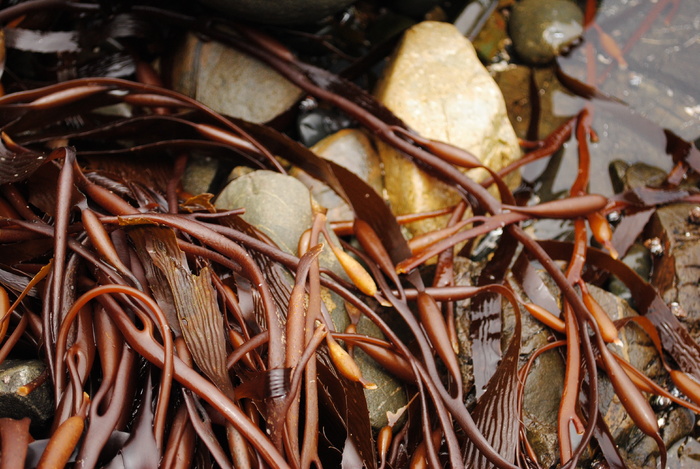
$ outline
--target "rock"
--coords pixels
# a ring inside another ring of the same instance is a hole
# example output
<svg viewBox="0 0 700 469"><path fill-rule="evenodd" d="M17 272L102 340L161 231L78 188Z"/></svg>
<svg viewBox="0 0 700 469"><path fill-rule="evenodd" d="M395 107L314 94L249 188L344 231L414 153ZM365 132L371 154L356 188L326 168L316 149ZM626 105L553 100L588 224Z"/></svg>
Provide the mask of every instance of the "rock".
<svg viewBox="0 0 700 469"><path fill-rule="evenodd" d="M305 185L294 177L265 170L258 170L241 176L230 182L218 196L215 203L217 207L225 209L245 207L247 212L241 217L269 237L283 250L297 256L298 240L304 231L312 226L311 194ZM364 377L378 385L377 390L365 390L372 425L378 429L386 423L386 410L395 411L406 404L406 395L402 385L394 378L379 367L368 357L364 356L357 360ZM336 329L342 331L350 323L342 299L323 287L322 298ZM319 264L346 278L345 273L330 249L324 249L319 256ZM358 325L359 332L384 338L377 327L367 321L361 321ZM289 280L290 288L293 281L290 275ZM339 241L334 239L335 244L339 246Z"/></svg>
<svg viewBox="0 0 700 469"><path fill-rule="evenodd" d="M541 355L535 362L527 378L523 400L523 416L527 430L527 437L536 453L542 467L553 467L558 458L557 419L559 405L563 388L563 379L565 368L565 364L560 354L556 349ZM549 333L541 332L537 337L541 346L546 344Z"/></svg>
<svg viewBox="0 0 700 469"><path fill-rule="evenodd" d="M193 195L211 192L211 184L215 179L219 166L219 161L210 157L203 157L194 155L190 159L182 179L182 186L183 190Z"/></svg>
<svg viewBox="0 0 700 469"><path fill-rule="evenodd" d="M410 127L425 137L450 143L473 153L486 165L498 170L520 156L520 152L516 136L508 119L502 95L495 83L478 59L473 47L452 24L424 21L407 30L384 73L375 92L376 97ZM449 206L458 200L457 193L422 171L387 145L380 143L379 148L385 171L385 184L389 200L395 213L400 214L432 210ZM439 221L430 220L408 226L415 235L440 227ZM478 180L484 179L485 171L471 171L469 175Z"/></svg>
<svg viewBox="0 0 700 469"><path fill-rule="evenodd" d="M527 377L524 393L523 412L529 440L543 467L553 467L558 457L558 443L556 435L558 409L564 379L565 365L557 350L543 354L537 359ZM599 408L616 442L622 451L631 458L643 459L656 450L649 447L620 402L608 378L604 373L599 373ZM608 346L638 369L657 382L662 382L666 375L655 348L648 337L637 327L630 325L620 331L621 345ZM551 333L543 325L527 314L522 315L523 332L521 352L524 361L534 351L548 343ZM606 291L589 284L588 288L592 296L610 316L614 320L636 315L625 301ZM674 424L668 436L676 439L686 426L682 421L683 415L673 414ZM504 334L512 321L512 310L504 303ZM528 297L514 277L511 283L520 297ZM550 278L541 273L545 288L556 291ZM591 458L591 453L584 453L584 458Z"/></svg>
<svg viewBox="0 0 700 469"><path fill-rule="evenodd" d="M247 173L233 180L220 192L215 201L215 207L223 209L245 208L246 211L242 218L271 239L282 250L296 257L299 239L304 232L311 227L312 219L311 195L306 186L294 177L266 170L260 170ZM322 266L330 269L345 278L345 273L330 249L323 249L318 258ZM343 317L334 318L336 328L343 331L347 324L344 308L338 308L343 311ZM335 244L340 242L335 238ZM333 303L340 303L339 299Z"/></svg>
<svg viewBox="0 0 700 469"><path fill-rule="evenodd" d="M690 436L679 441L670 448L668 452L669 455L667 467L670 469L681 469L694 467L700 459L700 441Z"/></svg>
<svg viewBox="0 0 700 469"><path fill-rule="evenodd" d="M534 64L545 64L550 62L568 46L580 37L583 31L583 13L575 3L569 0L524 0L514 5L508 26L515 50L524 61Z"/></svg>
<svg viewBox="0 0 700 469"><path fill-rule="evenodd" d="M173 55L174 60L172 76L173 87L178 91L196 99L220 113L256 123L268 122L291 107L302 95L301 90L292 84L267 65L235 49L214 41L204 41L193 34L188 34L184 42Z"/></svg>
<svg viewBox="0 0 700 469"><path fill-rule="evenodd" d="M624 191L647 187L660 188L665 182L668 173L662 169L644 162L638 162L630 164L623 160L618 159L610 162L609 169L612 185L616 194Z"/></svg>
<svg viewBox="0 0 700 469"><path fill-rule="evenodd" d="M49 423L54 414L53 395L52 387L49 379L25 396L18 394L18 389L22 386L27 384L40 377L46 371L46 366L41 360L4 360L0 366L0 418L10 418L18 420L27 417L31 419L31 426L35 429Z"/></svg>
<svg viewBox="0 0 700 469"><path fill-rule="evenodd" d="M311 148L313 152L348 169L369 184L378 194L382 193L383 185L381 171L381 162L370 140L363 131L355 129L344 129L324 139ZM336 194L331 188L301 170L295 168L290 173L304 183L310 190L315 200L328 210L327 215L329 221L350 220L354 219L354 213L341 197Z"/></svg>
<svg viewBox="0 0 700 469"><path fill-rule="evenodd" d="M625 172L625 186L629 189L634 189L647 186L650 187L660 187L665 181L667 174L663 169L641 162L630 165Z"/></svg>
<svg viewBox="0 0 700 469"><path fill-rule="evenodd" d="M304 185L294 178L275 172L264 170L258 170L237 178L227 185L216 198L215 205L219 208L224 209L245 208L246 211L242 218L272 239L281 250L297 256L297 247L299 239L303 232L311 226L312 216L309 191Z"/></svg>
<svg viewBox="0 0 700 469"><path fill-rule="evenodd" d="M648 281L651 271L652 264L651 255L648 248L635 242L630 248L627 253L621 260L638 274L643 280ZM607 286L608 291L621 298L629 302L633 300L631 292L623 282L613 275L611 276Z"/></svg>
<svg viewBox="0 0 700 469"><path fill-rule="evenodd" d="M507 28L507 22L501 10L497 8L486 20L478 34L473 40L473 44L480 58L486 63L491 63L498 62L499 55L511 41L508 35ZM475 21L477 25L479 21L477 14L472 15L465 14L465 16L472 20L468 28L461 27L463 23L470 23L466 21L462 22L459 17L455 22L455 26L468 37L473 37L472 29ZM468 12L469 6L462 13ZM473 2L470 6L474 6Z"/></svg>
<svg viewBox="0 0 700 469"><path fill-rule="evenodd" d="M331 108L309 104L310 109L303 109L297 119L297 123L299 138L305 146L310 147L327 137L328 137L342 129L350 127L353 123L347 115L335 108ZM313 100L308 99L303 101L300 107L304 107L306 103Z"/></svg>
<svg viewBox="0 0 700 469"><path fill-rule="evenodd" d="M299 239L305 230L311 227L312 219L311 195L308 189L294 177L266 170L258 170L242 175L229 183L216 198L215 204L217 208L230 209L245 207L246 211L242 218L271 239L281 250L296 256ZM336 330L344 330L349 322L341 298L324 289L323 300L331 315ZM346 279L345 273L330 249L326 248L319 255L320 264ZM293 280L290 275L288 283L293 284ZM335 244L340 242L335 238Z"/></svg>
<svg viewBox="0 0 700 469"><path fill-rule="evenodd" d="M528 133L531 123L531 110L536 103L532 103L531 80L534 80L538 93L539 114L538 119L537 138L541 139L545 138L572 116L580 111L580 105L574 95L562 85L556 77L554 67L548 67L534 68L521 65L512 65L495 73L494 78L503 93L509 117L519 138L529 139Z"/></svg>
<svg viewBox="0 0 700 469"><path fill-rule="evenodd" d="M696 417L694 413L685 407L673 407L661 421L662 435L665 444L670 447L675 443L691 433L696 422Z"/></svg>
<svg viewBox="0 0 700 469"><path fill-rule="evenodd" d="M265 24L297 24L315 21L340 10L350 4L354 0L200 0L204 3L237 19L241 18Z"/></svg>
<svg viewBox="0 0 700 469"><path fill-rule="evenodd" d="M658 238L663 250L659 255L654 257L654 265L652 277L652 283L658 290L666 303L671 305L672 310L685 325L696 340L700 337L700 287L698 283L698 265L700 265L700 233L696 224L692 222L691 214L695 206L690 204L673 204L659 208L652 218L648 234L650 238Z"/></svg>
<svg viewBox="0 0 700 469"><path fill-rule="evenodd" d="M606 375L600 373L599 386L599 409L612 435L625 459L632 463L629 467L655 467L654 460L659 451L653 440L642 433L636 426L624 408ZM646 334L637 327L630 325L621 330L619 335L622 345L607 345L611 349L649 377L658 382L666 374L653 344ZM610 293L591 285L587 285L592 296L609 315L614 320L637 315L626 302Z"/></svg>
<svg viewBox="0 0 700 469"><path fill-rule="evenodd" d="M364 379L377 385L375 390L365 390L365 396L368 406L371 425L376 431L388 424L387 411L396 412L408 403L408 399L404 385L392 375L388 373L378 364L359 348L355 347L354 352L354 358L361 370ZM358 333L384 339L385 337L376 325L363 315L357 325Z"/></svg>

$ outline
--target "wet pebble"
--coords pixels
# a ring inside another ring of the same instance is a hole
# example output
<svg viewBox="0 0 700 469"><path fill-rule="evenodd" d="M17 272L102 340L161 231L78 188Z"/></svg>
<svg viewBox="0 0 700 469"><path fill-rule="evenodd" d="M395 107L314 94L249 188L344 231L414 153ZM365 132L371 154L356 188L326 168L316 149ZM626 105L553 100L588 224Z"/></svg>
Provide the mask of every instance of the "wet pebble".
<svg viewBox="0 0 700 469"><path fill-rule="evenodd" d="M582 32L583 13L575 3L569 0L522 0L513 9L509 24L509 28L514 47L519 56L526 62L534 64L544 64L550 62L568 46L579 38Z"/></svg>
<svg viewBox="0 0 700 469"><path fill-rule="evenodd" d="M690 436L679 441L670 448L669 449L669 458L667 467L670 469L679 469L683 468L694 467L700 459L700 441Z"/></svg>
<svg viewBox="0 0 700 469"><path fill-rule="evenodd" d="M700 233L695 225L690 222L689 218L694 206L689 204L670 204L658 209L652 218L648 228L648 237L652 239L657 238L663 250L661 255L654 257L654 263L652 277L652 283L658 290L665 302L670 305L696 340L700 337L700 286L698 282L698 265L700 265Z"/></svg>
<svg viewBox="0 0 700 469"><path fill-rule="evenodd" d="M647 248L641 244L635 243L630 248L625 256L620 260L630 267L644 280L648 281L651 272L652 262L651 254ZM609 291L619 297L629 302L633 301L631 293L627 287L619 278L612 276L607 286Z"/></svg>
<svg viewBox="0 0 700 469"><path fill-rule="evenodd" d="M323 139L342 129L349 127L352 122L346 115L337 110L311 105L307 109L303 109L299 116L297 123L298 127L299 137L303 144L309 147L314 145ZM303 106L308 100L301 104Z"/></svg>
<svg viewBox="0 0 700 469"><path fill-rule="evenodd" d="M19 394L18 389L38 378L47 368L41 360L5 360L0 366L0 417L6 418L21 419L27 417L31 419L33 428L39 427L48 423L53 416L53 400L51 382L47 380L37 388L25 396Z"/></svg>

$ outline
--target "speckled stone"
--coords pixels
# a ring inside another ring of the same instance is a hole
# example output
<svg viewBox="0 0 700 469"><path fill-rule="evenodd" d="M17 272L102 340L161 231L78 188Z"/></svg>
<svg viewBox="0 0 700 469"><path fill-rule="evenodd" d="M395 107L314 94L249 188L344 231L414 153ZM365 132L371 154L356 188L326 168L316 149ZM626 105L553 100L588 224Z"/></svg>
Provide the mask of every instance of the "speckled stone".
<svg viewBox="0 0 700 469"><path fill-rule="evenodd" d="M408 30L396 50L375 92L376 97L410 127L424 137L452 144L469 151L494 170L498 170L520 156L520 151L515 133L508 119L503 97L497 85L479 60L471 43L451 24L427 21L418 24ZM434 210L455 204L459 197L456 192L421 170L390 147L380 143L378 147L384 165L386 190L393 210L397 214ZM408 227L413 234L423 233L440 227L440 221L426 220ZM484 170L473 170L467 173L477 181L487 176Z"/></svg>
<svg viewBox="0 0 700 469"><path fill-rule="evenodd" d="M48 380L26 396L22 396L17 392L20 387L29 383L38 378L46 370L46 366L41 360L5 360L0 366L0 417L7 418L20 419L27 417L31 419L33 427L41 426L49 422L53 415L54 408L53 403L53 394Z"/></svg>
<svg viewBox="0 0 700 469"><path fill-rule="evenodd" d="M177 91L196 99L220 113L256 123L268 122L291 107L302 95L301 90L265 64L233 48L215 41L205 41L192 34L188 34L184 42L174 54L172 78L173 86Z"/></svg>
<svg viewBox="0 0 700 469"><path fill-rule="evenodd" d="M512 11L509 23L509 29L514 48L519 56L526 62L536 64L544 64L550 62L566 47L576 40L582 33L583 13L575 3L569 0L523 0L515 5Z"/></svg>

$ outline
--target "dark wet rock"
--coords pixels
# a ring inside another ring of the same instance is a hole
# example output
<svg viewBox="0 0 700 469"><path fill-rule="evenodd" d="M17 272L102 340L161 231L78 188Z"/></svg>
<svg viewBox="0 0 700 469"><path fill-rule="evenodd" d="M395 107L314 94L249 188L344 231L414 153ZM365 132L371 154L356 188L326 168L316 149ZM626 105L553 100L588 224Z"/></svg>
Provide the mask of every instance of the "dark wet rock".
<svg viewBox="0 0 700 469"><path fill-rule="evenodd" d="M312 106L312 109L305 109L300 112L297 122L299 137L303 144L310 147L316 144L325 138L351 125L351 121L346 115L335 109L330 109L323 107Z"/></svg>
<svg viewBox="0 0 700 469"><path fill-rule="evenodd" d="M610 345L608 346L634 366L652 378L658 378L664 374L660 359L653 344L643 331L635 326L629 325L620 331L619 338L623 345ZM611 319L615 320L638 315L627 302L604 290L593 285L588 285L589 291L593 297L609 315Z"/></svg>
<svg viewBox="0 0 700 469"><path fill-rule="evenodd" d="M635 163L630 166L625 173L625 186L629 189L633 189L647 186L650 187L657 187L663 184L667 176L666 172L661 169L645 163Z"/></svg>
<svg viewBox="0 0 700 469"><path fill-rule="evenodd" d="M26 385L41 376L46 370L46 366L41 360L5 360L0 366L0 418L6 418L21 419L27 417L31 419L33 428L41 427L49 423L54 414L53 395L50 379L46 381L27 395L22 397L17 391L20 387Z"/></svg>
<svg viewBox="0 0 700 469"><path fill-rule="evenodd" d="M565 371L565 364L559 351L553 350L541 355L535 362L527 378L523 401L523 416L527 430L527 436L543 467L553 467L558 458L557 420L559 405L563 388L563 378ZM539 342L539 346L547 345L549 333L543 331L531 339L530 343Z"/></svg>
<svg viewBox="0 0 700 469"><path fill-rule="evenodd" d="M669 455L667 467L670 469L680 469L696 467L699 463L700 459L700 441L692 437L686 437L669 448Z"/></svg>
<svg viewBox="0 0 700 469"><path fill-rule="evenodd" d="M661 422L662 435L663 439L667 446L671 446L675 443L691 433L696 422L696 415L691 411L683 407L677 407L670 410L663 418Z"/></svg>
<svg viewBox="0 0 700 469"><path fill-rule="evenodd" d="M700 232L692 221L691 213L696 206L689 204L674 204L659 208L652 218L648 233L648 238L660 240L661 254L654 257L654 265L652 281L666 302L671 305L672 311L686 326L696 340L700 334L700 286L698 282L700 261Z"/></svg>
<svg viewBox="0 0 700 469"><path fill-rule="evenodd" d="M469 306L470 300L455 301L455 324L459 348L457 356L465 392L472 388L474 384L474 380L472 358L472 345L470 336L471 316ZM462 286L469 286L474 285L474 279L476 279L483 265L461 257L456 257L454 262L455 284Z"/></svg>
<svg viewBox="0 0 700 469"><path fill-rule="evenodd" d="M538 357L527 377L523 405L523 414L528 432L528 437L543 467L551 467L558 459L558 443L556 434L558 406L563 388L565 365L559 351L555 350ZM641 446L644 435L639 432L615 394L611 384L603 372L599 381L599 409L619 446L629 457L644 460L654 448L648 448L646 440ZM653 379L660 381L666 376L655 348L647 336L637 326L629 325L620 332L621 345L608 345L617 353ZM552 332L525 312L522 316L523 332L521 353L525 361L532 352L548 343ZM636 315L625 301L608 292L592 285L588 285L590 293L613 320ZM514 323L512 311L504 302L504 336ZM544 285L551 291L556 291L549 277L543 274ZM514 279L511 283L521 297L528 298L520 289ZM668 433L683 433L679 425ZM588 467L586 460L581 467ZM674 414L674 418L681 416Z"/></svg>
<svg viewBox="0 0 700 469"><path fill-rule="evenodd" d="M652 265L652 258L648 248L641 244L635 243L630 248L627 253L621 260L638 274L644 281L649 281ZM621 298L629 302L632 298L631 293L625 284L616 277L612 276L607 286L608 291Z"/></svg>
<svg viewBox="0 0 700 469"><path fill-rule="evenodd" d="M388 423L387 412L396 412L408 403L406 389L400 381L387 372L371 358L361 350L356 347L354 351L354 357L363 374L364 379L377 385L377 389L364 391L370 414L370 421L373 428L378 430ZM363 315L357 325L358 333L380 338L385 338L377 326Z"/></svg>
<svg viewBox="0 0 700 469"><path fill-rule="evenodd" d="M674 407L668 411L660 414L659 422L662 438L667 448L672 448L675 443L684 440L694 429L696 418L693 412L683 407ZM653 467L658 467L658 449L654 440L635 429L630 438L633 443L630 447L623 449L623 453L626 458L629 467L633 469L637 468L641 469ZM676 467L671 461L674 461L673 453L673 449L669 449L669 468ZM698 463L685 466L686 467L694 467Z"/></svg>
<svg viewBox="0 0 700 469"><path fill-rule="evenodd" d="M567 0L523 0L515 5L512 11L509 23L509 28L514 47L519 56L527 62L534 64L545 64L550 62L568 46L577 40L583 31L582 25L583 19L583 14L581 10L574 2Z"/></svg>
<svg viewBox="0 0 700 469"><path fill-rule="evenodd" d="M659 452L653 439L643 434L636 426L625 410L606 375L601 374L599 381L599 409L615 440L622 454L630 463L632 467L654 467L653 460ZM618 334L622 345L609 344L608 347L652 379L659 381L663 378L665 373L655 348L645 333L635 326L629 325ZM614 320L637 315L626 302L610 293L589 284L589 290L594 298L609 315Z"/></svg>
<svg viewBox="0 0 700 469"><path fill-rule="evenodd" d="M248 20L265 24L296 24L312 22L334 13L349 5L354 0L200 0L204 3L229 15L234 19L244 18Z"/></svg>
<svg viewBox="0 0 700 469"><path fill-rule="evenodd" d="M182 187L184 191L194 195L210 192L212 190L211 185L215 179L219 168L219 161L211 157L193 156L189 159L188 164L182 179Z"/></svg>
<svg viewBox="0 0 700 469"><path fill-rule="evenodd" d="M288 81L267 65L233 48L212 40L206 41L193 34L188 34L184 42L173 54L173 63L172 81L174 89L197 100L223 114L239 118L256 123L268 122L289 109L301 96L301 90Z"/></svg>
<svg viewBox="0 0 700 469"><path fill-rule="evenodd" d="M313 152L348 169L370 185L381 196L383 185L381 171L381 162L368 136L363 131L355 129L344 129L324 139L311 148ZM295 168L290 173L304 183L311 191L314 198L319 204L328 209L327 216L330 221L351 220L355 217L351 209L340 196L328 186L299 169Z"/></svg>
<svg viewBox="0 0 700 469"><path fill-rule="evenodd" d="M539 115L536 138L541 139L545 138L572 116L578 112L579 106L571 92L564 88L556 77L552 67L533 68L520 65L511 65L503 70L495 72L494 78L503 93L510 120L519 138L528 139L528 131L531 125L531 111L534 104L539 105ZM533 96L530 90L532 79L537 90L537 95ZM533 103L532 99L537 99L538 103Z"/></svg>
<svg viewBox="0 0 700 469"><path fill-rule="evenodd" d="M527 437L535 452L542 467L552 467L559 460L559 449L557 435L557 414L563 388L563 379L565 371L565 365L560 351L556 349L543 354L534 362L527 379L524 390L522 415L527 429ZM522 338L521 345L521 367L533 352L548 344L553 334L548 328L521 309ZM511 306L507 301L503 301L503 336L511 337L515 322L515 317ZM509 282L520 297L528 298L512 275ZM550 278L543 273L544 286L551 291L556 291ZM504 348L506 343L502 341Z"/></svg>
<svg viewBox="0 0 700 469"><path fill-rule="evenodd" d="M625 175L630 165L625 161L617 159L612 161L611 161L608 168L612 187L615 194L625 191Z"/></svg>

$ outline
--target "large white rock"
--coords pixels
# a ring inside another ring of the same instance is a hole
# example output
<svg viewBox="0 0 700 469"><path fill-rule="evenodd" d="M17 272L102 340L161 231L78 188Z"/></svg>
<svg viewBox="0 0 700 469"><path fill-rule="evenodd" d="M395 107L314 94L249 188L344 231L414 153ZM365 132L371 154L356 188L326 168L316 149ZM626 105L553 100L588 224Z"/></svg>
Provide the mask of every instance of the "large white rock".
<svg viewBox="0 0 700 469"><path fill-rule="evenodd" d="M422 22L407 30L384 73L375 92L376 97L415 131L427 138L450 143L471 152L492 169L498 170L521 156L515 132L508 119L503 97L497 85L479 60L471 43L451 24L436 22ZM456 193L419 169L387 145L381 144L380 151L385 171L385 185L392 208L396 214L402 214L433 210L454 204L459 199ZM440 220L428 220L408 227L416 235L444 226ZM468 174L478 181L483 180L486 171L476 170Z"/></svg>
<svg viewBox="0 0 700 469"><path fill-rule="evenodd" d="M188 34L183 44L174 55L172 79L174 89L196 99L220 113L256 123L268 122L291 107L301 96L301 90L264 63L237 50L215 41L204 41L193 34Z"/></svg>

